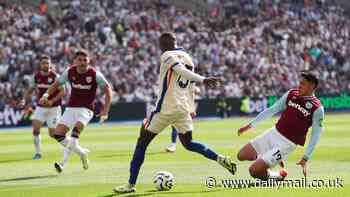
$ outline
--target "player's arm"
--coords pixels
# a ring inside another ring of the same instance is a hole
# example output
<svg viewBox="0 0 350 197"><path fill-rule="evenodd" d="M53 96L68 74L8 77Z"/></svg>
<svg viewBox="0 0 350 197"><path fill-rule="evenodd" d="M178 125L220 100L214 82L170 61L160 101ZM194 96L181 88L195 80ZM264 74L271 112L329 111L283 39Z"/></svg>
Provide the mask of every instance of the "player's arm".
<svg viewBox="0 0 350 197"><path fill-rule="evenodd" d="M105 95L105 100L104 105L101 111L97 116L101 118L101 121L103 121L107 119L111 104L112 100L112 89L110 85L101 72L97 72L96 77L96 78L98 85L103 91Z"/></svg>
<svg viewBox="0 0 350 197"><path fill-rule="evenodd" d="M59 93L56 95L58 96L56 96L47 102L48 106L52 106L52 105L61 99L65 96L65 91L63 86L58 86Z"/></svg>
<svg viewBox="0 0 350 197"><path fill-rule="evenodd" d="M286 106L286 102L288 95L289 92L287 92L279 99L278 99L276 103L270 107L266 109L257 115L258 116L254 119L248 124L238 130L238 135L240 135L251 128L256 126L259 123L269 118L270 118L277 113L282 111L285 110Z"/></svg>
<svg viewBox="0 0 350 197"><path fill-rule="evenodd" d="M302 159L309 160L314 149L320 137L323 130L323 126L324 114L324 109L323 107L319 107L314 113L313 115L312 126L312 131L310 140L304 155Z"/></svg>
<svg viewBox="0 0 350 197"><path fill-rule="evenodd" d="M48 104L48 100L49 96L53 94L58 88L63 88L63 86L68 80L68 69L66 69L61 76L58 77L53 84L50 85L50 86L42 97L41 99L40 97L39 103L43 105L47 105Z"/></svg>
<svg viewBox="0 0 350 197"><path fill-rule="evenodd" d="M303 168L303 173L305 177L306 175L306 164L309 159L310 159L311 155L315 148L315 147L319 140L323 129L324 112L324 108L323 107L319 107L313 114L312 123L312 131L310 140L303 157L302 158L297 164L302 166L301 167Z"/></svg>
<svg viewBox="0 0 350 197"><path fill-rule="evenodd" d="M192 81L204 83L204 84L209 86L210 87L215 87L216 85L220 80L219 78L215 77L204 77L186 68L184 64L176 58L173 56L169 56L165 59L164 64L166 65L175 72L187 80Z"/></svg>

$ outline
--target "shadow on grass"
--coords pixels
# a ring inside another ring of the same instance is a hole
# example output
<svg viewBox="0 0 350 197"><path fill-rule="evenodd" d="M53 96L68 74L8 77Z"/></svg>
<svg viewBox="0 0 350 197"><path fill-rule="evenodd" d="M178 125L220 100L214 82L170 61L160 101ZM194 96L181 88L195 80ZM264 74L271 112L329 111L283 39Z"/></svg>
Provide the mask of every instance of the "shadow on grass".
<svg viewBox="0 0 350 197"><path fill-rule="evenodd" d="M42 176L35 176L25 177L21 177L9 179L0 179L0 182L7 182L18 181L29 180L38 179L51 178L59 176L57 175L46 175Z"/></svg>
<svg viewBox="0 0 350 197"><path fill-rule="evenodd" d="M105 158L120 157L131 157L132 155L132 153L121 153L117 154L113 154L107 155L98 156L101 158ZM165 152L150 152L145 154L148 155L155 155L166 154L170 154L168 153L164 151Z"/></svg>
<svg viewBox="0 0 350 197"><path fill-rule="evenodd" d="M0 163L11 163L25 161L33 160L30 158L24 158L20 159L14 159L4 160L0 160Z"/></svg>
<svg viewBox="0 0 350 197"><path fill-rule="evenodd" d="M173 191L175 192L169 191L164 191L150 190L146 191L143 193L138 193L120 194L116 193L102 196L97 196L100 197L112 197L116 196L125 197L139 197L155 195L155 194L160 195L170 195L174 194L178 195L185 194L201 194L215 192L222 190L220 189L211 189L213 190L197 191L183 191L185 192L177 191Z"/></svg>

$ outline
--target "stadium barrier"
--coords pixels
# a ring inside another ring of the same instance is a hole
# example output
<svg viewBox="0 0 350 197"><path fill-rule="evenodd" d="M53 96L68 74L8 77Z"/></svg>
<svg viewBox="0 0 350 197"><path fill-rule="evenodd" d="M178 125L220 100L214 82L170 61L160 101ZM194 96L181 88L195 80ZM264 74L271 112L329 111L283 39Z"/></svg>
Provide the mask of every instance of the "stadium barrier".
<svg viewBox="0 0 350 197"><path fill-rule="evenodd" d="M273 105L277 101L278 97L276 96L268 96L260 98L250 98L246 97L242 98L231 98L209 99L202 99L197 101L198 105L197 112L197 117L221 117L223 118L233 116L257 114L258 113ZM135 102L131 103L117 103L112 105L109 116L109 121L124 121L141 120L146 116L149 105L143 102ZM7 106L3 109L0 109L0 128L7 127L25 126L30 125L31 119L31 114L24 110L13 108ZM350 93L343 93L338 95L324 95L318 96L325 108L326 112L350 111ZM93 117L92 123L98 121L97 117Z"/></svg>

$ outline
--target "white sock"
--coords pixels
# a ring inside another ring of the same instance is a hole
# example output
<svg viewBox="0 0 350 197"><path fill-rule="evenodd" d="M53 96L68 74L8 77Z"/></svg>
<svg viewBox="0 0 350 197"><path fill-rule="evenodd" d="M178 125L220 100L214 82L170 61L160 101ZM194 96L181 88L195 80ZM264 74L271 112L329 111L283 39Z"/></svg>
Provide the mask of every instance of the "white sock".
<svg viewBox="0 0 350 197"><path fill-rule="evenodd" d="M73 150L69 147L65 147L64 149L63 156L63 161L61 163L62 167L63 166L68 162L70 155L72 151Z"/></svg>
<svg viewBox="0 0 350 197"><path fill-rule="evenodd" d="M60 143L63 147L67 147L68 144L71 139L69 138L71 137L65 137L65 139L61 141L60 142Z"/></svg>
<svg viewBox="0 0 350 197"><path fill-rule="evenodd" d="M225 158L225 156L220 154L218 154L217 161L219 163L221 163Z"/></svg>
<svg viewBox="0 0 350 197"><path fill-rule="evenodd" d="M42 153L41 152L41 136L39 135L34 135L34 139L33 142L34 140L35 152L38 154Z"/></svg>
<svg viewBox="0 0 350 197"><path fill-rule="evenodd" d="M80 156L84 156L86 154L85 149L82 148L79 144L78 138L76 138L72 137L70 141L70 146L74 152L78 154Z"/></svg>
<svg viewBox="0 0 350 197"><path fill-rule="evenodd" d="M269 178L275 179L279 179L282 178L279 172L273 171L269 169L268 170L268 174Z"/></svg>

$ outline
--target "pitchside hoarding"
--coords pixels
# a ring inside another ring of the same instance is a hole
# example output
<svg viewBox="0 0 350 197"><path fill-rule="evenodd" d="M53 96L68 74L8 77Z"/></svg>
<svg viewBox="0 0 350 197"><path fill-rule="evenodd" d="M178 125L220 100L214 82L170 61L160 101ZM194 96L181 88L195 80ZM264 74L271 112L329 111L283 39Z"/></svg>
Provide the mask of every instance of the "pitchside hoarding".
<svg viewBox="0 0 350 197"><path fill-rule="evenodd" d="M251 113L258 113L273 105L278 99L278 97L276 96L267 96L269 97L255 98L242 98L241 101L241 105L240 109L242 112L250 114ZM326 112L339 111L346 111L350 110L350 95L346 93L343 93L339 95L318 96L326 111ZM243 106L246 105L245 107Z"/></svg>
<svg viewBox="0 0 350 197"><path fill-rule="evenodd" d="M266 96L268 97L256 98L250 98L246 97L242 98L206 99L198 100L197 117L211 117L218 116L224 117L244 115L254 114L258 113L271 106L277 101L278 97L276 96ZM117 103L112 105L109 116L109 121L119 121L140 120L146 117L147 108L150 108L146 103L140 102L135 103ZM0 109L0 127L13 127L30 125L31 115L22 110L9 107L5 107L4 109ZM343 93L339 95L318 96L325 108L326 112L339 111L350 111L350 95L347 93ZM97 121L96 116L91 122Z"/></svg>

